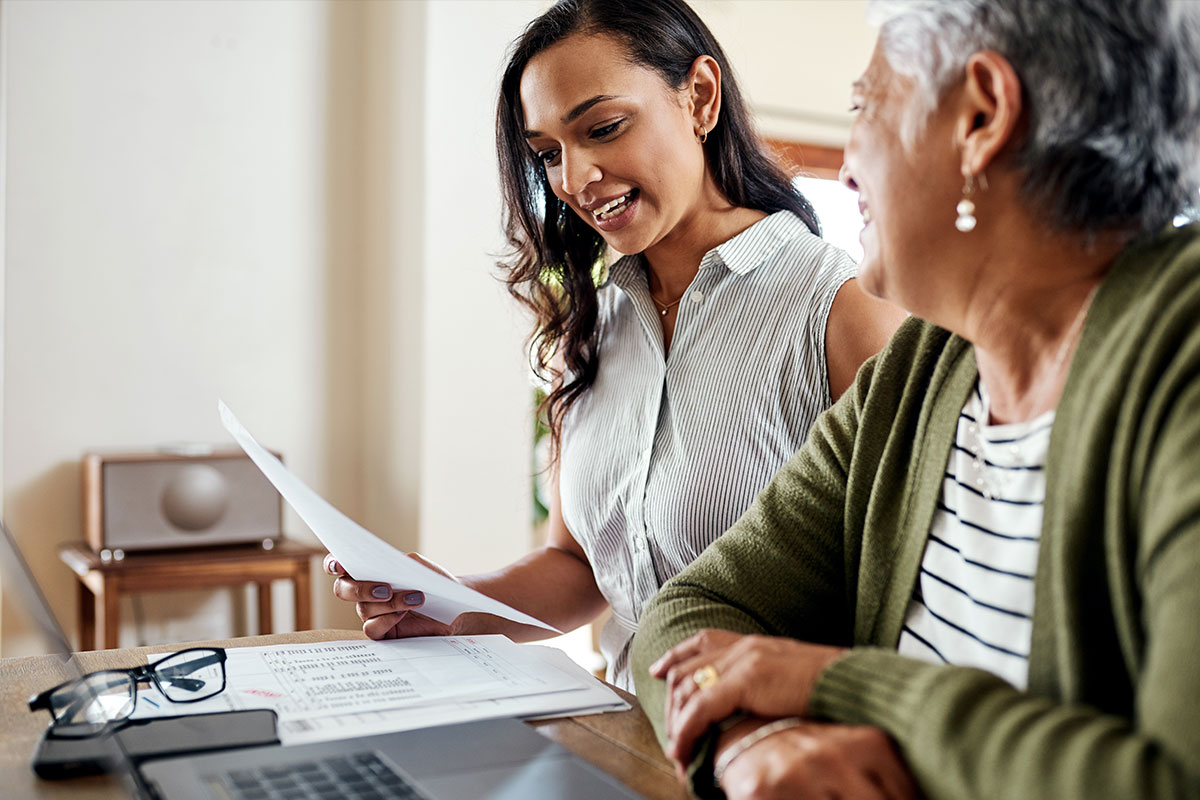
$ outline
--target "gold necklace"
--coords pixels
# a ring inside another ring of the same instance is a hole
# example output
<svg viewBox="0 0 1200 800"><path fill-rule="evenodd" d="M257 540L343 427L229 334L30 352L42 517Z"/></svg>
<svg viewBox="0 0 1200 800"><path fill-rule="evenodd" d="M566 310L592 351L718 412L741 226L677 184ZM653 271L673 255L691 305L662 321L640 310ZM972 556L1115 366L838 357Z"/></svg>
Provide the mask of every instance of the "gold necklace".
<svg viewBox="0 0 1200 800"><path fill-rule="evenodd" d="M666 316L671 308L679 304L684 296L687 292L686 288L683 293L680 294L680 296L670 303L664 304L660 302L651 294L651 299L660 310L661 316Z"/></svg>

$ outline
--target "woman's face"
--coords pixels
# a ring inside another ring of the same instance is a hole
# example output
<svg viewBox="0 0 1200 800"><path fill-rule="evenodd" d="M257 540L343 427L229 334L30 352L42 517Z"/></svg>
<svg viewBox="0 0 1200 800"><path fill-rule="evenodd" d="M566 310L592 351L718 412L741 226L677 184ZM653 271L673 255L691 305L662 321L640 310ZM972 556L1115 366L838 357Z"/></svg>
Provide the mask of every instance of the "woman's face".
<svg viewBox="0 0 1200 800"><path fill-rule="evenodd" d="M599 232L612 248L623 254L643 252L663 240L698 208L706 177L703 150L697 138L687 97L669 88L657 72L629 63L626 48L612 36L576 34L541 52L530 61L521 77L520 94L528 144L544 165L552 192Z"/></svg>
<svg viewBox="0 0 1200 800"><path fill-rule="evenodd" d="M922 315L947 298L940 296L951 289L939 265L951 263L970 238L955 230L956 204L961 197L962 181L954 148L952 115L937 109L908 144L902 140L900 132L914 103L914 81L893 71L877 45L868 69L852 88L852 106L858 111L845 150L841 181L859 193L859 206L865 221L860 238L865 252L857 274L864 291Z"/></svg>

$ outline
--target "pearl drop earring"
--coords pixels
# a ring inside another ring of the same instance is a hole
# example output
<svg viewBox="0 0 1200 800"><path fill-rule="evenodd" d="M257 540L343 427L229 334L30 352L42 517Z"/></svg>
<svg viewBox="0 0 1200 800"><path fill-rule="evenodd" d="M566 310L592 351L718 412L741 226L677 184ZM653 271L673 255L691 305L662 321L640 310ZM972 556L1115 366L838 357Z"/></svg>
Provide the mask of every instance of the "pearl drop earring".
<svg viewBox="0 0 1200 800"><path fill-rule="evenodd" d="M975 181L973 175L967 174L963 190L963 196L956 206L957 216L955 222L956 229L964 233L972 231L977 226L977 219L975 215L976 205L971 199L975 190ZM980 172L980 190L986 190L986 179Z"/></svg>

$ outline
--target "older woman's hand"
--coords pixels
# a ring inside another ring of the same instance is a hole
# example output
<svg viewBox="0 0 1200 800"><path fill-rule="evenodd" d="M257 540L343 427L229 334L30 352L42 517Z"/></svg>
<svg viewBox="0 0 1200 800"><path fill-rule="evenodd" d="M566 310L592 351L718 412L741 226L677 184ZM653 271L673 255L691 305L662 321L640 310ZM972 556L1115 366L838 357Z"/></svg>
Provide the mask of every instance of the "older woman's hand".
<svg viewBox="0 0 1200 800"><path fill-rule="evenodd" d="M721 777L721 786L730 800L770 798L837 800L911 800L920 796L913 779L888 736L876 727L804 722L794 727L772 734L741 752L729 764Z"/></svg>
<svg viewBox="0 0 1200 800"><path fill-rule="evenodd" d="M666 718L669 756L681 764L690 761L697 739L711 726L740 711L767 718L806 714L811 693L822 671L843 653L841 648L809 644L780 637L738 635L729 631L705 630L678 644L650 667L651 675L667 680Z"/></svg>
<svg viewBox="0 0 1200 800"><path fill-rule="evenodd" d="M416 612L424 604L424 593L411 590L395 590L387 583L355 581L331 555L327 554L323 563L324 572L335 577L333 592L340 599L356 603L356 610L363 623L363 631L370 639L379 640L423 636L451 635L451 627ZM415 553L410 553L409 557L453 579L449 573Z"/></svg>

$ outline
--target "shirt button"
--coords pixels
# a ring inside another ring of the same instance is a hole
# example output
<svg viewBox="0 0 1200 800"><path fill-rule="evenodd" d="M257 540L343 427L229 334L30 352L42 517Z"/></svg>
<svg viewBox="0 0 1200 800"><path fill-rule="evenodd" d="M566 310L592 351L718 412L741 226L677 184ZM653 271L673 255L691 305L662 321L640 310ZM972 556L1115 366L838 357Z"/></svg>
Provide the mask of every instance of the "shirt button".
<svg viewBox="0 0 1200 800"><path fill-rule="evenodd" d="M692 292L689 299L694 304L700 304L704 299L704 295L702 291L697 290Z"/></svg>

